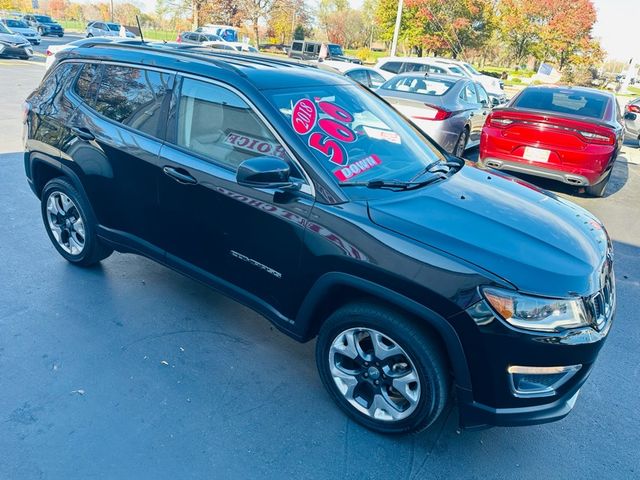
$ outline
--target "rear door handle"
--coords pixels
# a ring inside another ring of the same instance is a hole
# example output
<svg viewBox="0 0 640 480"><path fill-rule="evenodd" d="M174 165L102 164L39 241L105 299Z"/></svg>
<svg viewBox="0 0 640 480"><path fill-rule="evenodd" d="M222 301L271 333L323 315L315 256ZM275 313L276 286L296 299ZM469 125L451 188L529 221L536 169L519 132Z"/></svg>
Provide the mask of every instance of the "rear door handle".
<svg viewBox="0 0 640 480"><path fill-rule="evenodd" d="M87 141L91 141L95 139L95 136L87 129L83 127L71 127L70 130L78 137L82 139Z"/></svg>
<svg viewBox="0 0 640 480"><path fill-rule="evenodd" d="M185 184L196 184L198 183L196 179L184 169L165 166L162 171L168 176L180 183Z"/></svg>

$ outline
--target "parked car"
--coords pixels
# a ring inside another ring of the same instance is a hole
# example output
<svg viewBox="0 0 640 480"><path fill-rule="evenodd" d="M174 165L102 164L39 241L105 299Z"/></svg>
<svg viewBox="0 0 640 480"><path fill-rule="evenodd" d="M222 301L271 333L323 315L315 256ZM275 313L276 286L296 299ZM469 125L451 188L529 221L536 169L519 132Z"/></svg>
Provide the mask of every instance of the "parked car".
<svg viewBox="0 0 640 480"><path fill-rule="evenodd" d="M33 54L33 48L30 42L20 34L14 33L5 26L4 23L0 23L0 56L13 56L28 60Z"/></svg>
<svg viewBox="0 0 640 480"><path fill-rule="evenodd" d="M213 34L202 33L196 32L182 32L176 37L176 42L181 43L197 44L201 44L204 42L210 42L214 41L219 42L225 42L220 36Z"/></svg>
<svg viewBox="0 0 640 480"><path fill-rule="evenodd" d="M292 338L305 342L317 336L316 359L321 378L331 397L353 420L382 433L418 431L436 422L453 393L463 426L524 425L558 420L570 412L611 328L615 307L615 287L610 240L603 225L588 211L544 191L445 154L378 96L335 75L280 59L141 44L114 47L106 42L59 53L59 60L25 104L25 166L28 183L40 201L44 227L56 251L73 265L90 266L108 257L113 250L141 254L210 285L257 310ZM52 269L45 282L70 285ZM268 372L276 384L279 372Z"/></svg>
<svg viewBox="0 0 640 480"><path fill-rule="evenodd" d="M27 25L24 21L16 19L10 18L0 18L0 23L4 24L10 31L16 34L19 34L26 38L30 43L37 45L41 44L41 37L37 31Z"/></svg>
<svg viewBox="0 0 640 480"><path fill-rule="evenodd" d="M370 89L375 90L395 75L385 71L350 63L337 61L328 60L326 61L314 63L320 68L338 73L347 77Z"/></svg>
<svg viewBox="0 0 640 480"><path fill-rule="evenodd" d="M423 72L433 74L437 74L457 76L468 76L461 68L454 66L449 66L445 64L439 64L438 61L428 57L396 57L383 57L379 58L376 64L376 68L393 74L409 73L414 72Z"/></svg>
<svg viewBox="0 0 640 480"><path fill-rule="evenodd" d="M288 56L291 58L305 60L318 60L321 52L322 46L324 43L326 46L326 51L327 55L325 59L326 60L342 61L351 63L362 64L362 61L358 58L345 55L341 46L337 44L311 41L306 41L294 40L288 52Z"/></svg>
<svg viewBox="0 0 640 480"><path fill-rule="evenodd" d="M414 74L400 74L389 80L378 89L377 93L412 121L424 132L448 152L460 157L466 149L479 144L481 131L488 114L491 110L491 105L487 94L482 85L467 78L439 75Z"/></svg>
<svg viewBox="0 0 640 480"><path fill-rule="evenodd" d="M45 52L45 69L47 70L54 64L57 55L61 52L73 49L85 45L94 44L98 42L107 43L111 42L128 43L128 42L137 43L139 40L120 38L122 37L93 37L85 38L64 44L50 44Z"/></svg>
<svg viewBox="0 0 640 480"><path fill-rule="evenodd" d="M241 42L210 41L202 42L202 45L208 47L220 50L240 51L243 52L259 53L259 51L254 47L248 44Z"/></svg>
<svg viewBox="0 0 640 480"><path fill-rule="evenodd" d="M201 33L213 34L221 37L223 41L232 42L239 42L238 30L235 26L211 24L207 24L203 26L196 29L196 32Z"/></svg>
<svg viewBox="0 0 640 480"><path fill-rule="evenodd" d="M446 65L450 68L457 67L461 69L473 80L482 84L485 89L490 96L496 99L498 104L506 103L507 99L504 89L504 82L497 78L487 75L481 73L473 67L470 63L458 60L441 58L435 60L437 60L441 65Z"/></svg>
<svg viewBox="0 0 640 480"><path fill-rule="evenodd" d="M640 147L640 97L626 104L624 115L625 133L627 139L635 142Z"/></svg>
<svg viewBox="0 0 640 480"><path fill-rule="evenodd" d="M27 14L22 17L23 21L36 30L42 36L53 36L64 37L64 31L63 27L49 16L36 14Z"/></svg>
<svg viewBox="0 0 640 480"><path fill-rule="evenodd" d="M603 196L611 175L616 157L622 144L624 131L616 99L612 93L589 88L554 86L533 86L525 89L515 96L506 107L494 110L487 120L483 130L480 151L480 162L488 167L525 173L555 180L582 188L591 196Z"/></svg>
<svg viewBox="0 0 640 480"><path fill-rule="evenodd" d="M87 24L86 30L87 34L87 38L96 37L119 37L122 25L118 23L97 21L92 21ZM126 38L135 38L135 34L127 30L125 31Z"/></svg>

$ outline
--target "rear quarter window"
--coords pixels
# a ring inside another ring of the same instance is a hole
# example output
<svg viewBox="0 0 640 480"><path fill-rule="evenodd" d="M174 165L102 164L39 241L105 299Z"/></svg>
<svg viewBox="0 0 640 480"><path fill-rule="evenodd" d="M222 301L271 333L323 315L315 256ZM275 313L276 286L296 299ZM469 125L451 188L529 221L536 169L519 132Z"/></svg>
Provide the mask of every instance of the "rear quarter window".
<svg viewBox="0 0 640 480"><path fill-rule="evenodd" d="M541 89L524 90L516 100L513 106L518 108L547 111L562 114L574 115L597 119L602 119L605 114L609 101L607 97L596 93L567 90Z"/></svg>
<svg viewBox="0 0 640 480"><path fill-rule="evenodd" d="M105 117L134 129L153 136L158 136L158 128L160 124L163 102L172 85L173 75L150 70L114 65L105 65L99 83L94 109Z"/></svg>

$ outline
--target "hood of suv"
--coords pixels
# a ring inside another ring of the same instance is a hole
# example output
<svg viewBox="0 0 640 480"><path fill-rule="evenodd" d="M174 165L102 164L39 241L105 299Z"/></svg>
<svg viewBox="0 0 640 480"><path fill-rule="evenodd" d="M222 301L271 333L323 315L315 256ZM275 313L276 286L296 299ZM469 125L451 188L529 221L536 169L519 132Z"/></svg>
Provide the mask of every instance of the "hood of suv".
<svg viewBox="0 0 640 480"><path fill-rule="evenodd" d="M591 294L600 288L600 270L605 258L608 245L608 237L601 223L592 215L580 207L510 176L467 165L450 178L412 192L395 192L385 199L369 201L369 214L374 223L474 264L502 278L524 292L554 297Z"/></svg>

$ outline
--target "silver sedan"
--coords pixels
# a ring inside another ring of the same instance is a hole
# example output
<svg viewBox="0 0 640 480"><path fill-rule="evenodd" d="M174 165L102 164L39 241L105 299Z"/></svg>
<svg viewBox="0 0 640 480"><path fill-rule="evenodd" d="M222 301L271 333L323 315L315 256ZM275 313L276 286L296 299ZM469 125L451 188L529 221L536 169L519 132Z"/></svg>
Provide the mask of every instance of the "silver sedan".
<svg viewBox="0 0 640 480"><path fill-rule="evenodd" d="M479 144L483 125L491 109L491 105L487 92L478 82L465 78L443 75L403 74L392 78L382 85L376 92L403 114L410 119L423 131L448 152L461 157L466 149Z"/></svg>

